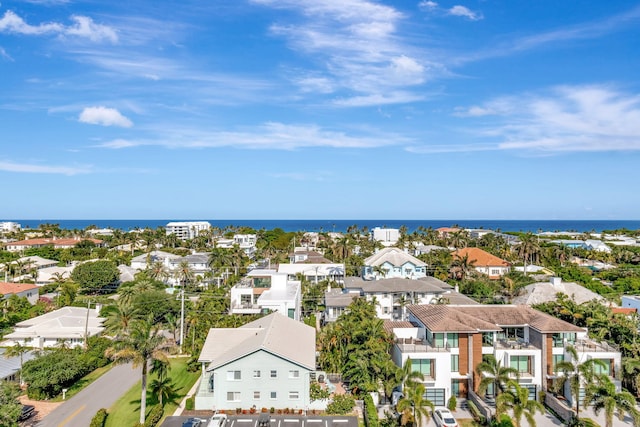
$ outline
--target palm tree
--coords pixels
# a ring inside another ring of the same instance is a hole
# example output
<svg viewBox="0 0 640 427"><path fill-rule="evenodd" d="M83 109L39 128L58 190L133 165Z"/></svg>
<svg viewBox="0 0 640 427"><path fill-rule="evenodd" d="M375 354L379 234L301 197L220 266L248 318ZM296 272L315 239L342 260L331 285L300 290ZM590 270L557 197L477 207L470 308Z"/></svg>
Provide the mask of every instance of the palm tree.
<svg viewBox="0 0 640 427"><path fill-rule="evenodd" d="M18 357L20 358L20 373L19 377L20 385L23 386L24 384L22 373L23 365L23 356L27 353L33 349L27 346L24 346L18 343L17 343L12 346L6 348L4 355L5 358Z"/></svg>
<svg viewBox="0 0 640 427"><path fill-rule="evenodd" d="M457 280L465 280L469 275L475 268L476 259L469 259L469 255L466 254L462 256L458 255L454 255L452 260L451 267L450 271L453 278Z"/></svg>
<svg viewBox="0 0 640 427"><path fill-rule="evenodd" d="M506 390L506 384L510 382L514 377L519 378L519 372L514 367L505 367L491 354L483 355L483 361L476 368L476 372L481 378L478 387L478 392L481 396L485 394L490 385L493 385L494 394L498 395Z"/></svg>
<svg viewBox="0 0 640 427"><path fill-rule="evenodd" d="M403 390L404 394L403 398L400 399L396 407L397 411L402 414L401 419L401 425L405 426L411 424L420 427L423 420L429 421L430 415L430 410L433 410L435 406L432 402L424 398L425 390L424 384L420 383L413 383L405 390Z"/></svg>
<svg viewBox="0 0 640 427"><path fill-rule="evenodd" d="M176 278L181 285L182 289L186 289L189 283L193 281L194 277L194 274L189 263L185 260L180 262L177 269L175 273Z"/></svg>
<svg viewBox="0 0 640 427"><path fill-rule="evenodd" d="M121 334L125 335L128 334L131 326L134 321L140 318L140 312L138 308L131 305L124 301L119 300L115 306L115 310L110 313L105 322L105 332L116 337Z"/></svg>
<svg viewBox="0 0 640 427"><path fill-rule="evenodd" d="M536 427L536 423L534 417L536 412L544 413L544 406L538 401L529 399L529 389L522 387L515 381L511 380L508 384L507 390L496 398L496 409L497 413L504 413L508 411L512 413L513 422L515 427L521 427L521 421L523 415L531 427Z"/></svg>
<svg viewBox="0 0 640 427"><path fill-rule="evenodd" d="M576 419L579 419L579 408L580 410L579 400L580 390L583 384L590 384L598 376L595 372L595 366L606 368L606 364L602 360L596 359L589 359L581 363L579 361L577 351L573 346L569 345L564 349L571 357L571 361L564 360L556 363L555 368L557 371L563 373L561 377L557 379L555 387L558 392L568 383L571 394L575 402ZM584 402L585 406L589 399L588 392L591 390L586 389L587 395Z"/></svg>
<svg viewBox="0 0 640 427"><path fill-rule="evenodd" d="M158 399L160 406L163 406L163 402L166 400L167 401L172 398L175 392L171 378L167 377L160 377L153 379L150 383L150 387L152 392Z"/></svg>
<svg viewBox="0 0 640 427"><path fill-rule="evenodd" d="M630 415L634 421L634 425L638 425L640 421L640 413L635 406L636 403L633 395L627 391L618 392L614 383L606 376L601 376L591 388L590 395L590 402L597 416L604 409L605 421L605 427L612 427L614 414L622 421L625 413Z"/></svg>
<svg viewBox="0 0 640 427"><path fill-rule="evenodd" d="M153 316L150 316L145 319L139 319L135 320L131 323L129 333L122 335L114 341L112 346L107 349L106 355L116 363L122 363L133 362L134 368L141 367L141 390L140 423L144 425L146 412L147 376L149 361L158 360L168 363L168 353L169 345L167 340L160 332L159 325L154 324Z"/></svg>
<svg viewBox="0 0 640 427"><path fill-rule="evenodd" d="M524 265L524 274L527 274L526 268L528 262L534 263L538 262L539 256L541 252L541 248L538 241L538 237L530 232L520 236L520 243L516 245L515 249L518 256L523 259Z"/></svg>

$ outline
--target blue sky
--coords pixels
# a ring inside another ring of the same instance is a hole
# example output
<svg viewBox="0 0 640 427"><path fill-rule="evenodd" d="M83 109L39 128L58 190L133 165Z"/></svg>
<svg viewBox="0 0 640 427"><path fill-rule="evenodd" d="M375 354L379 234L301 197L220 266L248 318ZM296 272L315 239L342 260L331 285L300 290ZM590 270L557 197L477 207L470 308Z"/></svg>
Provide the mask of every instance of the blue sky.
<svg viewBox="0 0 640 427"><path fill-rule="evenodd" d="M0 219L134 219L139 218L236 219L639 219L638 187L640 152L640 1L480 0L431 1L317 0L113 1L27 0L0 3L0 179L4 188Z"/></svg>

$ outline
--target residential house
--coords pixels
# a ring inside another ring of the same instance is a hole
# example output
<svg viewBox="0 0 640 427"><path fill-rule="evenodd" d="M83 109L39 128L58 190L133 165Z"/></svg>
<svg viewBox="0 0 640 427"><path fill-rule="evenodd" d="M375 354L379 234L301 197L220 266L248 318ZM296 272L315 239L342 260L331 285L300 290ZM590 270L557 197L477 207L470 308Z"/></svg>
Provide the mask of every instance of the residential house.
<svg viewBox="0 0 640 427"><path fill-rule="evenodd" d="M364 298L368 301L374 301L378 318L385 320L407 320L406 306L413 304L456 304L461 305L471 304L476 305L476 301L458 292L450 285L433 277L428 276L417 280L398 278L384 279L369 281L354 277L346 277L344 289L329 289L324 296L325 310L321 321L326 324L334 321L347 310L354 298Z"/></svg>
<svg viewBox="0 0 640 427"><path fill-rule="evenodd" d="M15 222L3 221L5 222L0 222L0 233L5 233L17 231L21 230L21 224Z"/></svg>
<svg viewBox="0 0 640 427"><path fill-rule="evenodd" d="M0 282L0 299L5 300L14 295L26 298L29 302L32 305L36 304L39 297L38 286L34 284L24 283L16 283Z"/></svg>
<svg viewBox="0 0 640 427"><path fill-rule="evenodd" d="M230 309L230 314L256 314L274 311L296 320L301 320L301 305L302 291L301 282L297 280L288 280L288 274L266 269L256 269L251 271L238 283L231 288L230 292L231 296Z"/></svg>
<svg viewBox="0 0 640 427"><path fill-rule="evenodd" d="M278 272L287 274L289 280L297 280L299 275L304 276L306 280L313 283L317 283L324 280L327 280L341 284L344 283L345 267L344 263L294 263L290 264L279 264L277 270Z"/></svg>
<svg viewBox="0 0 640 427"><path fill-rule="evenodd" d="M443 239L447 239L448 238L452 235L458 233L462 231L462 229L457 227L440 227L435 230L438 234L439 238Z"/></svg>
<svg viewBox="0 0 640 427"><path fill-rule="evenodd" d="M333 262L326 258L319 252L314 250L310 250L304 247L295 247L293 253L289 253L289 262L292 264L298 263L319 264L329 264Z"/></svg>
<svg viewBox="0 0 640 427"><path fill-rule="evenodd" d="M565 282L559 277L553 277L547 282L538 282L525 286L519 295L514 298L512 302L515 304L533 305L557 300L557 294L561 293L566 295L578 304L582 304L592 300L602 302L606 302L603 297L579 284L572 282Z"/></svg>
<svg viewBox="0 0 640 427"><path fill-rule="evenodd" d="M84 344L85 338L101 334L104 329L103 322L107 319L99 317L100 306L95 309L90 309L79 307L65 307L28 320L17 323L13 332L4 336L5 341L0 345L5 346L12 346L16 344L41 349L59 346L64 343L70 347L77 347Z"/></svg>
<svg viewBox="0 0 640 427"><path fill-rule="evenodd" d="M183 240L187 240L192 239L196 237L203 232L211 229L211 223L204 221L188 221L184 222L169 222L165 227L166 235L175 234L178 239Z"/></svg>
<svg viewBox="0 0 640 427"><path fill-rule="evenodd" d="M383 278L403 278L416 279L426 276L426 263L411 255L401 249L393 247L389 247L380 250L371 256L364 260L364 265L362 273L362 277L366 280L375 280Z"/></svg>
<svg viewBox="0 0 640 427"><path fill-rule="evenodd" d="M480 377L476 370L485 355L493 355L503 366L515 368L519 373L518 383L530 390L530 396L535 399L539 390L548 390L558 374L554 366L562 360L571 361L571 355L566 349L569 344L576 349L579 363L589 359L600 359L607 365L601 372L609 374L619 390L620 386L621 353L605 343L598 343L589 339L586 330L526 306L510 305L433 305L411 305L407 307L411 326L390 324L389 328L393 331L395 343L392 349L392 358L398 366L403 366L411 358L413 369L421 372L425 376L426 397L436 405L445 405L451 396L466 397L468 390L478 391ZM568 389L564 391L566 399L572 400ZM493 390L489 389L488 394L493 394Z"/></svg>
<svg viewBox="0 0 640 427"><path fill-rule="evenodd" d="M231 249L235 246L239 247L250 258L254 258L257 249L256 245L257 241L257 234L236 234L231 238L217 238L215 241L215 246L219 248Z"/></svg>
<svg viewBox="0 0 640 427"><path fill-rule="evenodd" d="M393 228L386 228L376 227L371 230L372 239L381 243L383 246L388 247L392 246L396 244L400 238L400 230Z"/></svg>
<svg viewBox="0 0 640 427"><path fill-rule="evenodd" d="M311 401L309 394L311 381L316 371L316 352L315 329L279 313L273 313L237 328L211 328L198 359L202 366L202 376L195 395L195 410L233 410L237 408L250 409L274 408L278 409L291 408L295 410L322 409L326 406L324 401Z"/></svg>
<svg viewBox="0 0 640 427"><path fill-rule="evenodd" d="M461 258L468 257L469 262L472 263L476 271L485 275L489 276L490 279L497 279L510 272L511 266L509 262L491 254L479 248L473 247L469 247L456 250L452 254L454 258Z"/></svg>
<svg viewBox="0 0 640 427"><path fill-rule="evenodd" d="M621 307L626 308L633 308L637 310L638 311L640 311L640 296L636 295L622 295L621 298Z"/></svg>
<svg viewBox="0 0 640 427"><path fill-rule="evenodd" d="M100 239L72 237L74 238L37 238L11 242L6 244L6 250L10 252L21 252L27 249L44 247L47 246L51 246L56 249L67 249L72 248L82 241L92 241L96 246L100 247L104 246L104 242Z"/></svg>
<svg viewBox="0 0 640 427"><path fill-rule="evenodd" d="M193 253L185 256L181 256L162 251L153 251L146 254L142 254L132 259L131 264L131 268L141 271L148 269L156 263L160 263L164 266L165 273L164 282L172 286L181 286L179 272L182 263L186 263L193 275L195 280L206 285L207 283L206 279L207 273L211 271L209 264L209 253Z"/></svg>
<svg viewBox="0 0 640 427"><path fill-rule="evenodd" d="M10 381L14 382L19 381L19 371L21 368L21 360L20 356L6 357L4 353L8 350L4 348L0 348L0 381ZM37 356L35 351L27 351L22 356L22 363L35 359Z"/></svg>

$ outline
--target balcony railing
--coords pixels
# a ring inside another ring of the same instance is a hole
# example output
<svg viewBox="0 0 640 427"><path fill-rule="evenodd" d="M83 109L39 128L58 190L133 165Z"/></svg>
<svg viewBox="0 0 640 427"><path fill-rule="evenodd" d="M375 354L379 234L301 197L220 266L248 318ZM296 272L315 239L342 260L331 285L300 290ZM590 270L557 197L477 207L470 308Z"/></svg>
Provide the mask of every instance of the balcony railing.
<svg viewBox="0 0 640 427"><path fill-rule="evenodd" d="M424 340L412 338L397 338L395 342L401 352L405 353L416 352L449 352L450 348L448 345L442 346L434 346L428 342Z"/></svg>
<svg viewBox="0 0 640 427"><path fill-rule="evenodd" d="M598 342L590 340L583 339L581 340L577 340L573 345L575 349L579 352L618 352L619 350L615 347L605 342Z"/></svg>

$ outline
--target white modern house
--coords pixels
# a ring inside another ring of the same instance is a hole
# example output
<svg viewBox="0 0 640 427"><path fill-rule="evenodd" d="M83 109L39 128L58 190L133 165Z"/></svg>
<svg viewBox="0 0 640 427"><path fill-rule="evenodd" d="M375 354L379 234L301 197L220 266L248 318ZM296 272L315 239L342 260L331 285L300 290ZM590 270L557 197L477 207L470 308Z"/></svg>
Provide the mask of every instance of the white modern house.
<svg viewBox="0 0 640 427"><path fill-rule="evenodd" d="M469 389L477 392L480 378L475 369L485 355L491 354L506 367L518 369L520 385L529 389L531 398L535 398L539 390L547 390L558 375L555 366L561 360L571 361L571 356L566 349L569 344L575 347L580 363L590 358L604 361L602 372L609 375L619 391L620 387L621 352L604 343L599 343L589 339L586 330L526 306L510 305L478 305L411 305L407 307L409 322L386 322L386 329L393 332L395 343L392 349L392 358L398 366L402 366L411 358L413 369L421 372L425 376L426 397L436 405L444 405L451 396L466 397ZM565 389L565 397L571 402L571 394ZM487 394L495 392L490 389Z"/></svg>
<svg viewBox="0 0 640 427"><path fill-rule="evenodd" d="M371 235L373 240L380 242L383 246L387 247L395 245L398 241L400 237L400 230L393 228L386 228L376 227L371 230Z"/></svg>
<svg viewBox="0 0 640 427"><path fill-rule="evenodd" d="M0 233L3 232L12 232L21 230L21 224L20 224L16 222L4 221L5 222L0 222Z"/></svg>
<svg viewBox="0 0 640 427"><path fill-rule="evenodd" d="M364 260L364 264L362 276L365 280L376 280L382 278L402 278L417 279L422 277L426 277L426 263L411 255L401 249L393 247L389 247L380 250L371 256Z"/></svg>
<svg viewBox="0 0 640 427"><path fill-rule="evenodd" d="M257 249L256 245L257 241L257 234L236 234L231 238L217 238L215 241L215 246L219 248L230 249L236 246L243 250L246 255L250 258L254 257Z"/></svg>
<svg viewBox="0 0 640 427"><path fill-rule="evenodd" d="M179 279L177 274L182 263L186 263L196 279L203 282L207 272L211 271L209 264L209 253L193 253L185 256L181 256L162 251L152 251L152 252L134 257L131 262L131 268L141 271L151 268L154 264L159 263L164 267L165 277L164 282L172 286L180 286Z"/></svg>
<svg viewBox="0 0 640 427"><path fill-rule="evenodd" d="M85 338L100 334L104 330L103 323L106 319L99 317L100 306L95 309L77 307L64 307L34 318L17 323L13 332L4 336L3 346L12 346L16 344L42 349L59 346L63 343L71 347L83 346Z"/></svg>
<svg viewBox="0 0 640 427"><path fill-rule="evenodd" d="M264 408L291 408L295 410L324 409L327 403L323 401L311 401L309 395L310 383L315 373L316 357L315 329L278 313L273 313L238 328L213 328L209 331L198 360L202 365L202 376L195 395L195 410L228 410L257 408L258 413Z"/></svg>
<svg viewBox="0 0 640 427"><path fill-rule="evenodd" d="M257 314L263 312L274 311L296 320L301 320L301 301L302 295L301 282L297 280L288 280L287 273L280 273L275 270L261 269L256 269L251 271L238 283L231 288L230 292L231 296L230 309L230 314Z"/></svg>
<svg viewBox="0 0 640 427"><path fill-rule="evenodd" d="M296 280L299 274L303 275L310 283L317 283L324 280L327 280L341 284L344 282L345 268L344 263L296 263L292 264L278 264L277 272L287 274L288 280Z"/></svg>
<svg viewBox="0 0 640 427"><path fill-rule="evenodd" d="M192 239L196 237L204 231L211 229L211 223L204 221L186 221L182 222L169 222L165 227L166 235L175 234L178 239L185 240Z"/></svg>

